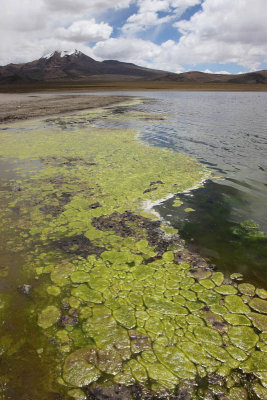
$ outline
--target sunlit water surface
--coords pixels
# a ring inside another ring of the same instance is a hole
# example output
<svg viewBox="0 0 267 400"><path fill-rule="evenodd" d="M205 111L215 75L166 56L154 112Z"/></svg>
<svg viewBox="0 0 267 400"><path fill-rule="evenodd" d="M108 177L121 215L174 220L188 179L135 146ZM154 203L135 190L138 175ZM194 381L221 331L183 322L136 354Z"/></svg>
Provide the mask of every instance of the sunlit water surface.
<svg viewBox="0 0 267 400"><path fill-rule="evenodd" d="M179 196L183 203L182 207L173 207L174 198L160 204L156 209L168 222L177 228L190 247L207 257L226 273L241 272L249 280L266 287L267 283L267 246L266 237L260 238L256 231L260 231L267 234L267 214L266 210L267 190L267 93L245 92L145 92L129 93L121 92L122 95L136 95L152 99L135 108L158 113L168 118L153 124L148 122L138 123L132 120L120 122L124 127L139 129L141 138L153 145L167 147L193 156L210 168L220 178L207 181L203 187ZM191 208L196 211L188 213L183 210ZM117 126L118 122L114 120L109 126L113 124ZM118 108L117 113L123 112L123 108Z"/></svg>

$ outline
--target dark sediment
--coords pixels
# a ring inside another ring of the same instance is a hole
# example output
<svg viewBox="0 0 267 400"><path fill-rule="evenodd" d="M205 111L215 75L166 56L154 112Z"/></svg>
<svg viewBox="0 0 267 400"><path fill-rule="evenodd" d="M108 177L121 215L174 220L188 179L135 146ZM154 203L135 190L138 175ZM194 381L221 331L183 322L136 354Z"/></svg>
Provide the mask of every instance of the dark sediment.
<svg viewBox="0 0 267 400"><path fill-rule="evenodd" d="M92 244L92 243L89 239L82 235L75 235L77 236L68 237L56 242L55 241L56 248L57 247L67 253L79 256L87 257L87 256L92 254L99 255L104 251L107 250L103 247L99 247Z"/></svg>
<svg viewBox="0 0 267 400"><path fill-rule="evenodd" d="M167 249L171 244L176 244L180 243L179 237L172 238L170 239L164 238L162 232L160 228L161 224L160 221L153 221L149 219L135 214L129 211L125 211L124 213L120 214L116 212L113 213L109 216L101 216L92 220L92 225L96 228L103 231L112 231L118 235L122 237L133 237L137 239L144 239L144 230L146 233L148 242L150 246L156 247L156 251L158 252L158 256L161 256Z"/></svg>

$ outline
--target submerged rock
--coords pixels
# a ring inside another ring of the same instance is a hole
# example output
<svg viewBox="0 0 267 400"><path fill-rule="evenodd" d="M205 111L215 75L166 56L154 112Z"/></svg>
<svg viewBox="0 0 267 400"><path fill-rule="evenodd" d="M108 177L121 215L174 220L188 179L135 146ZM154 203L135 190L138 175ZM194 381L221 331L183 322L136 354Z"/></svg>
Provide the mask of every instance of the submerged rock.
<svg viewBox="0 0 267 400"><path fill-rule="evenodd" d="M60 317L59 324L64 327L68 326L72 326L77 324L79 323L79 319L75 316L67 315L63 315Z"/></svg>
<svg viewBox="0 0 267 400"><path fill-rule="evenodd" d="M150 186L161 184L161 185L165 184L161 181L160 180L156 181L152 181L150 184Z"/></svg>
<svg viewBox="0 0 267 400"><path fill-rule="evenodd" d="M103 206L98 202L97 202L92 204L88 207L91 209L95 209Z"/></svg>
<svg viewBox="0 0 267 400"><path fill-rule="evenodd" d="M157 190L157 187L150 187L152 188L147 188L149 189L144 190L143 194L144 194Z"/></svg>
<svg viewBox="0 0 267 400"><path fill-rule="evenodd" d="M15 185L12 187L12 191L15 192L20 192L22 189L20 185Z"/></svg>
<svg viewBox="0 0 267 400"><path fill-rule="evenodd" d="M18 292L27 296L29 296L32 289L32 285L26 284L22 284L17 287Z"/></svg>

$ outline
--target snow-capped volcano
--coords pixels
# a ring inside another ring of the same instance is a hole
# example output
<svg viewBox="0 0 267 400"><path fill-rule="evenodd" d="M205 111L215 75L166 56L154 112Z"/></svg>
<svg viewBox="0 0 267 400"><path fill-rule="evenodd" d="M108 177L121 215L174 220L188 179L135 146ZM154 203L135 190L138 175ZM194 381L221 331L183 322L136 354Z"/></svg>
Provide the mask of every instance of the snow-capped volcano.
<svg viewBox="0 0 267 400"><path fill-rule="evenodd" d="M110 60L99 62L79 51L75 50L71 50L61 51L57 50L45 55L38 60L23 64L11 64L4 67L0 67L0 82L3 81L11 83L16 82L51 82L84 81L84 82L102 78L104 75L104 79L120 80L152 79L162 75L162 71L158 71L141 67L133 64Z"/></svg>

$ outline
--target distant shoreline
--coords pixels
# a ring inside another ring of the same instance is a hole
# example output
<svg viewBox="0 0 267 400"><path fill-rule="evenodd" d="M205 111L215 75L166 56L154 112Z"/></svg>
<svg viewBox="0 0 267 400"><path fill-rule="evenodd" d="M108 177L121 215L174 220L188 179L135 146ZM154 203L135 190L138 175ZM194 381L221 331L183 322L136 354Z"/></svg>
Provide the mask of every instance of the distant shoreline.
<svg viewBox="0 0 267 400"><path fill-rule="evenodd" d="M62 95L50 93L32 93L27 94L25 93L0 93L0 124L27 120L42 117L64 114L71 112L107 106L119 103L127 100L129 98L125 96L117 96L77 95Z"/></svg>
<svg viewBox="0 0 267 400"><path fill-rule="evenodd" d="M139 81L137 82L108 82L78 83L54 85L50 84L37 85L35 84L24 85L0 86L0 124L62 114L94 108L103 107L126 101L129 97L121 95L101 95L101 92L126 91L132 92L139 91L163 91L216 92L267 92L267 84L217 84L177 83L163 82ZM94 95L97 91L100 95ZM91 93L86 96L85 92ZM67 95L63 93L71 92Z"/></svg>
<svg viewBox="0 0 267 400"><path fill-rule="evenodd" d="M95 80L90 82L80 82L78 81L54 83L56 82L50 82L22 84L0 85L0 93L21 93L42 92L47 93L72 91L79 92L126 91L209 91L237 91L241 92L256 91L267 91L267 84L262 83L254 84L247 83L243 84L229 83L207 83L185 82L155 81L99 81Z"/></svg>

